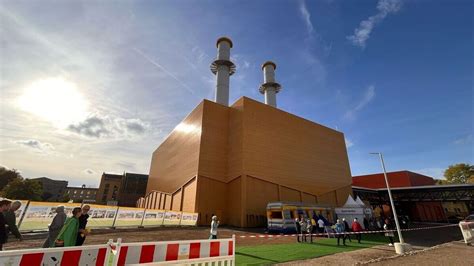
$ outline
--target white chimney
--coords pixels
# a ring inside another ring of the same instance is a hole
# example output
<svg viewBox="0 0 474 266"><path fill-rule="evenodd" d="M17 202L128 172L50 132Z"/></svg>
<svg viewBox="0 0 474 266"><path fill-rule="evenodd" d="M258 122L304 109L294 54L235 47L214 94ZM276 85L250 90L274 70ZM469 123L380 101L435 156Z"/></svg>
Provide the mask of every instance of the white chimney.
<svg viewBox="0 0 474 266"><path fill-rule="evenodd" d="M281 85L275 81L275 73L276 65L274 62L268 61L262 65L262 69L264 74L264 82L260 87L259 89L260 93L264 94L265 100L265 104L272 106L276 108L277 107L276 98L276 94L280 91L281 87Z"/></svg>
<svg viewBox="0 0 474 266"><path fill-rule="evenodd" d="M217 40L216 45L218 49L217 59L211 64L210 68L212 72L216 75L216 87L215 102L227 106L229 105L229 76L235 73L235 65L230 60L230 49L233 45L231 40L226 37L222 37Z"/></svg>

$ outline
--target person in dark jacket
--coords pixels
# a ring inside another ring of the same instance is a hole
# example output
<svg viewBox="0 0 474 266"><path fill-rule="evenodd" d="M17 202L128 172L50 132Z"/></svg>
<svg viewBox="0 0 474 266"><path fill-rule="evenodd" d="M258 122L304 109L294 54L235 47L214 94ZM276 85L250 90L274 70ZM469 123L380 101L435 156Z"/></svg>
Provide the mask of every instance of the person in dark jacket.
<svg viewBox="0 0 474 266"><path fill-rule="evenodd" d="M351 228L345 218L342 218L342 221L344 225L345 231L346 232L350 232L351 230ZM346 238L349 239L349 242L353 242L351 240L350 234L346 234Z"/></svg>
<svg viewBox="0 0 474 266"><path fill-rule="evenodd" d="M15 202L11 203L10 208L3 212L6 224L8 225L7 238L8 241L8 232L11 232L18 240L22 241L22 236L16 224L16 216L15 212L21 207L21 202L19 201L13 201Z"/></svg>
<svg viewBox="0 0 474 266"><path fill-rule="evenodd" d="M88 205L84 205L82 208L82 213L80 217L78 218L79 220L79 229L77 237L76 246L82 246L88 233L88 232L86 228L89 216L88 213L90 209L90 206Z"/></svg>
<svg viewBox="0 0 474 266"><path fill-rule="evenodd" d="M0 251L3 251L3 245L6 243L7 239L8 229L5 218L4 217L3 212L9 209L10 207L11 201L7 200L1 200L0 203Z"/></svg>
<svg viewBox="0 0 474 266"><path fill-rule="evenodd" d="M297 238L297 242L301 242L300 239L301 229L301 225L299 219L300 218L295 218L295 225Z"/></svg>
<svg viewBox="0 0 474 266"><path fill-rule="evenodd" d="M364 218L364 222L363 220L365 230L368 231L369 229L369 221L365 216Z"/></svg>
<svg viewBox="0 0 474 266"><path fill-rule="evenodd" d="M52 222L48 227L49 232L48 233L48 237L45 241L42 247L47 248L54 247L55 243L54 243L58 235L65 223L67 217L64 210L66 208L63 206L57 206L55 210L57 214L54 217Z"/></svg>

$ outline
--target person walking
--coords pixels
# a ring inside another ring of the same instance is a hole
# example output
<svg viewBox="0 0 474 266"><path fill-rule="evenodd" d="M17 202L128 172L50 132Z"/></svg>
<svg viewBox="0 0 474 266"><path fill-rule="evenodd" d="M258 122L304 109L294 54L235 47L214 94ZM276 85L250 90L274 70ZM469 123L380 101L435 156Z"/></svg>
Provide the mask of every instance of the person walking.
<svg viewBox="0 0 474 266"><path fill-rule="evenodd" d="M294 221L295 225L297 240L297 242L301 242L300 239L301 229L301 225L299 219L300 218L295 218L295 223Z"/></svg>
<svg viewBox="0 0 474 266"><path fill-rule="evenodd" d="M79 217L81 216L82 212L81 208L79 207L75 207L72 212L72 216L68 218L67 219L64 225L55 240L55 247L62 247L75 246L76 244L78 231L79 229Z"/></svg>
<svg viewBox="0 0 474 266"><path fill-rule="evenodd" d="M317 222L318 223L318 227L319 233L324 233L324 232L325 223L322 218L319 218Z"/></svg>
<svg viewBox="0 0 474 266"><path fill-rule="evenodd" d="M343 245L346 246L346 239L345 228L344 223L342 223L338 218L335 225L335 230L337 234L336 233L337 243L338 247L340 244L340 238L344 239L343 240Z"/></svg>
<svg viewBox="0 0 474 266"><path fill-rule="evenodd" d="M345 232L350 233L351 229L351 228L345 218L342 218L343 224L344 224ZM349 233L348 235L347 233L346 238L349 239L349 242L353 242L351 241L351 237Z"/></svg>
<svg viewBox="0 0 474 266"><path fill-rule="evenodd" d="M8 227L7 234L7 241L8 239L8 232L12 233L18 240L22 241L23 239L21 233L20 233L16 224L16 216L15 211L17 211L21 206L21 202L19 201L13 201L15 202L11 203L10 208L3 212L4 218L6 223Z"/></svg>
<svg viewBox="0 0 474 266"><path fill-rule="evenodd" d="M9 209L10 207L11 201L7 200L1 200L0 203L0 251L3 251L3 246L7 241L7 236L8 232L7 225L3 212Z"/></svg>
<svg viewBox="0 0 474 266"><path fill-rule="evenodd" d="M88 233L88 231L86 228L89 216L88 211L89 213L90 207L89 205L84 205L82 208L82 213L80 217L79 218L79 231L77 236L76 245L77 246L82 246Z"/></svg>
<svg viewBox="0 0 474 266"><path fill-rule="evenodd" d="M215 215L213 215L211 219L213 221L211 221L210 238L208 239L217 239L217 229L219 225L220 222L217 220L217 216Z"/></svg>
<svg viewBox="0 0 474 266"><path fill-rule="evenodd" d="M48 237L43 244L42 248L47 248L54 247L54 242L63 226L67 217L64 211L65 206L57 206L55 210L56 214L48 228L49 232L48 233Z"/></svg>
<svg viewBox="0 0 474 266"><path fill-rule="evenodd" d="M361 235L362 227L360 223L359 223L357 218L354 218L353 222L352 223L352 232L356 233L356 240L357 238L359 245L361 242Z"/></svg>
<svg viewBox="0 0 474 266"><path fill-rule="evenodd" d="M385 236L389 238L390 243L389 246L393 246L394 245L394 241L393 239L394 235L393 231L389 231L389 230L393 230L393 226L390 220L391 219L386 218L385 221L383 228L388 232L385 232Z"/></svg>

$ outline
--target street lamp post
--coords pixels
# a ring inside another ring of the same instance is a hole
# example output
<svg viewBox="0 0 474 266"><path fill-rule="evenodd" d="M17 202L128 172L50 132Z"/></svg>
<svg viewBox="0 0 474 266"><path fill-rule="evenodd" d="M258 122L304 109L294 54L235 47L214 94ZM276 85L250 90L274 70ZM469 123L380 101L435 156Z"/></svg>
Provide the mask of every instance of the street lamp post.
<svg viewBox="0 0 474 266"><path fill-rule="evenodd" d="M400 228L398 218L393 200L388 180L384 162L382 153L378 152L376 153L369 153L372 154L379 155L383 171L387 189L392 210L394 217L395 222L398 235L399 237L401 247L402 246L406 245L403 238ZM404 253L404 249L409 248L408 246L397 249L397 245L396 248L397 253L403 254Z"/></svg>

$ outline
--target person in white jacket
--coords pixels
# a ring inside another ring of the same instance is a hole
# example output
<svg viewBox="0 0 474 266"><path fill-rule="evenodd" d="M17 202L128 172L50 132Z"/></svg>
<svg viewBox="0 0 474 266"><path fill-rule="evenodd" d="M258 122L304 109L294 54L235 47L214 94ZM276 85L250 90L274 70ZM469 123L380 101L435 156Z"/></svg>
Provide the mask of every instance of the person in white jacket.
<svg viewBox="0 0 474 266"><path fill-rule="evenodd" d="M219 221L217 220L217 216L214 215L213 217L212 215L212 219L210 233L210 238L208 239L217 239L217 229L219 225Z"/></svg>

